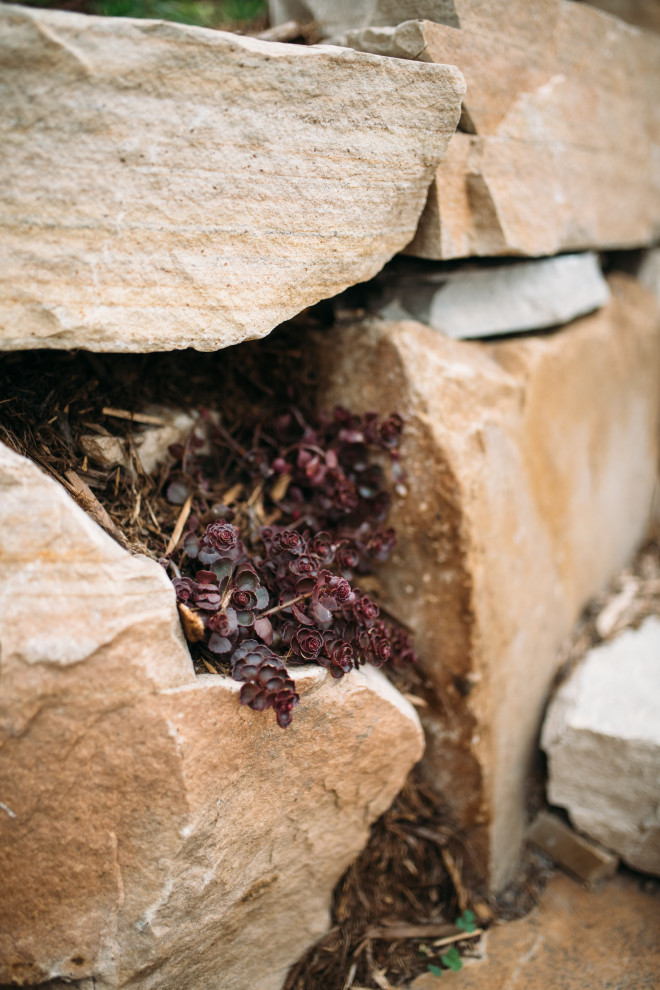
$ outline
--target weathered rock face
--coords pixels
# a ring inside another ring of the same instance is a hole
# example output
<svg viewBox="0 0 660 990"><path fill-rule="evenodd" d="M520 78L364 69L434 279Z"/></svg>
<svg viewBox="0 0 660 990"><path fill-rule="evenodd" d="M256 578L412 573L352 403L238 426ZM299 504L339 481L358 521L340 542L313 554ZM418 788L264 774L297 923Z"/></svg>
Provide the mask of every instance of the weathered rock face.
<svg viewBox="0 0 660 990"><path fill-rule="evenodd" d="M158 564L129 555L101 531L53 480L16 453L0 447L0 642L2 658L0 701L1 764L0 825L0 982L22 985L54 978L93 979L96 987L170 990L174 987L277 990L289 966L327 926L333 885L366 840L369 824L388 806L424 746L415 712L376 670L334 681L320 668L305 668L300 679L301 705L291 728L282 732L271 719L237 705L238 684L215 676L195 677L179 627L172 587Z"/></svg>
<svg viewBox="0 0 660 990"><path fill-rule="evenodd" d="M660 618L652 616L646 619L639 629L627 631L616 639L593 649L561 686L552 702L543 729L542 744L548 755L550 802L566 807L575 826L620 854L632 868L660 876L660 810L658 802L658 782L660 778Z"/></svg>
<svg viewBox="0 0 660 990"><path fill-rule="evenodd" d="M452 271L386 271L376 283L380 288L379 315L391 319L416 319L453 338L465 339L543 329L567 322L601 307L609 301L610 293L595 255L586 253L480 268L471 266Z"/></svg>
<svg viewBox="0 0 660 990"><path fill-rule="evenodd" d="M623 564L644 532L655 480L658 446L658 397L660 386L660 316L654 298L633 280L622 276L612 281L613 301L604 309L553 334L490 344L454 342L419 324L372 321L342 327L320 339L320 364L327 376L322 404L338 401L385 413L397 408L407 421L401 457L408 475L406 495L396 495L391 521L400 536L394 558L383 575L389 610L413 626L425 670L435 689L427 725L426 771L476 845L494 886L503 884L515 859L523 833L525 781L535 749L544 705L556 668L558 648L587 600Z"/></svg>
<svg viewBox="0 0 660 990"><path fill-rule="evenodd" d="M584 0L594 6L606 12L632 24L645 29L660 32L660 7L656 0Z"/></svg>
<svg viewBox="0 0 660 990"><path fill-rule="evenodd" d="M457 123L465 83L455 67L416 66L343 51L276 44L173 23L96 17L4 5L0 6L0 139L4 152L0 169L0 223L5 231L0 268L0 348L79 347L102 351L151 351L192 346L206 351L263 335L310 304L370 277L412 237L436 168Z"/></svg>
<svg viewBox="0 0 660 990"><path fill-rule="evenodd" d="M441 165L409 254L433 259L502 254L548 255L570 249L639 246L653 241L660 232L660 180L655 163L660 145L660 37L640 31L589 6L567 0L489 0L455 0L461 28L426 21L348 31L341 42L357 49L423 61L443 61L457 65L465 76L467 87L460 133L456 134Z"/></svg>
<svg viewBox="0 0 660 990"><path fill-rule="evenodd" d="M656 247L646 252L642 260L638 273L638 278L656 297L660 303L660 248Z"/></svg>

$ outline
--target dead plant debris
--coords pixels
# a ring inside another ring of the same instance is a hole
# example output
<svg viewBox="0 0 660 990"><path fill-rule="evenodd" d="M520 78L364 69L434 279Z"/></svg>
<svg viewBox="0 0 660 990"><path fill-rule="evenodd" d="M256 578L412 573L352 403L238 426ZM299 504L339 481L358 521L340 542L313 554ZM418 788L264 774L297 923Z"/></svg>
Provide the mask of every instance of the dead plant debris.
<svg viewBox="0 0 660 990"><path fill-rule="evenodd" d="M447 945L456 944L462 952L478 937L476 932L465 933L454 925L461 912L461 903L471 904L476 913L475 897L467 893L462 878L473 856L460 831L451 826L436 797L417 771L413 772L392 806L373 827L367 846L336 887L331 929L290 972L284 990L351 990L402 986L428 969L428 964L438 962ZM490 905L476 898L479 908L478 920L492 918ZM443 853L450 855L454 869L450 871Z"/></svg>

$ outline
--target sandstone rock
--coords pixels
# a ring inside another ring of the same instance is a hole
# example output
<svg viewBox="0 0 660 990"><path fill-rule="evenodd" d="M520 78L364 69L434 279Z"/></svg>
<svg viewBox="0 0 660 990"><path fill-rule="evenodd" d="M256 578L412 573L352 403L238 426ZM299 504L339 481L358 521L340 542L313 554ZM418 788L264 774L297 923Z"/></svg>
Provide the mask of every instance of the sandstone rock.
<svg viewBox="0 0 660 990"><path fill-rule="evenodd" d="M553 861L573 874L585 883L594 884L611 877L616 873L619 861L618 856L590 841L577 833L556 815L543 810L536 816L527 833L528 840L544 851Z"/></svg>
<svg viewBox="0 0 660 990"><path fill-rule="evenodd" d="M52 479L14 452L0 446L0 617L1 674L0 697L0 877L0 982L22 985L53 979L88 981L98 988L266 990L281 988L288 966L327 928L333 885L366 840L369 824L390 802L424 747L416 714L379 672L373 670L333 682L320 667L301 670L301 705L289 731L237 704L238 684L217 676L196 677L180 631L172 588L163 570L150 559L129 555L102 532Z"/></svg>
<svg viewBox="0 0 660 990"><path fill-rule="evenodd" d="M587 5L563 0L490 0L454 0L461 28L426 21L348 31L341 42L357 49L427 61L450 62L462 69L467 85L461 124L440 167L416 236L407 252L432 259L504 254L551 255L568 249L630 247L651 243L660 233L660 180L655 164L660 144L660 38L638 30Z"/></svg>
<svg viewBox="0 0 660 990"><path fill-rule="evenodd" d="M455 67L419 66L331 49L276 44L180 24L100 17L0 5L0 139L5 153L0 171L0 222L5 232L0 269L0 348L48 347L116 351L152 351L188 347L210 350L262 335L310 304L374 275L412 237L437 164L457 123L465 83Z"/></svg>
<svg viewBox="0 0 660 990"><path fill-rule="evenodd" d="M465 959L462 971L446 978L456 990L568 990L654 990L660 970L660 942L657 937L660 898L657 891L640 889L639 881L623 874L596 891L585 889L566 876L557 873L540 894L538 904L531 913L519 920L495 926L485 936L485 959L473 961ZM410 990L438 990L441 982L429 973L414 980Z"/></svg>
<svg viewBox="0 0 660 990"><path fill-rule="evenodd" d="M629 23L645 29L660 32L660 6L656 0L585 0L590 4Z"/></svg>
<svg viewBox="0 0 660 990"><path fill-rule="evenodd" d="M656 297L660 303L660 248L656 247L646 252L642 260L638 273L638 278Z"/></svg>
<svg viewBox="0 0 660 990"><path fill-rule="evenodd" d="M384 297L379 314L388 319L414 318L453 338L464 339L542 329L562 324L601 307L609 301L610 293L595 255L587 253L480 268L471 267L454 271L388 273L382 277Z"/></svg>
<svg viewBox="0 0 660 990"><path fill-rule="evenodd" d="M401 459L407 473L406 489L395 495L391 522L400 534L396 551L383 576L387 608L413 626L424 670L432 686L428 699L426 773L470 839L474 853L495 888L507 880L525 828L525 783L536 749L543 709L556 669L558 649L588 599L624 564L644 532L656 475L660 378L660 315L654 299L629 276L612 280L613 300L607 307L554 333L488 344L452 341L415 322L387 323L376 319L342 326L319 340L319 365L326 375L321 404L339 401L353 408L387 413L396 408L406 420Z"/></svg>
<svg viewBox="0 0 660 990"><path fill-rule="evenodd" d="M551 704L543 730L542 744L548 755L550 801L567 809L572 822L579 829L620 854L631 867L660 876L660 811L658 785L660 778L660 618L652 616L646 619L638 630L628 630L616 639L593 649L561 686Z"/></svg>

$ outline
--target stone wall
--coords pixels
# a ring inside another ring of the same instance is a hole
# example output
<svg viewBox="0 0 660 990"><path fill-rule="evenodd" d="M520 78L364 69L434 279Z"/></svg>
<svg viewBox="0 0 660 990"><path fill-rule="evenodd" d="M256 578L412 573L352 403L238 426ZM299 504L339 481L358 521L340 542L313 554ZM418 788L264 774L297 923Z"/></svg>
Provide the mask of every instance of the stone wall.
<svg viewBox="0 0 660 990"><path fill-rule="evenodd" d="M264 335L306 308L381 274L376 281L333 301L334 322L323 334L296 327L321 371L319 402L404 416L403 479L395 488L391 523L399 533L394 557L379 573L385 608L415 630L424 728L410 704L379 671L355 672L336 682L321 667L307 667L298 680L305 704L286 733L236 702L236 682L193 672L168 578L155 561L120 547L36 464L0 445L0 724L3 791L0 795L0 980L16 987L63 979L87 986L141 990L278 990L291 964L329 927L333 888L427 747L420 770L469 847L476 879L498 891L516 868L526 821L526 790L561 646L584 605L633 554L656 504L660 409L660 314L656 249L604 280L610 249L649 249L659 236L660 37L590 5L566 0L357 0L271 0L272 22L315 19L322 35L341 47L292 45L155 21L88 17L68 12L0 5L0 138L8 152L0 169L0 215L5 232L0 269L0 347L7 351L46 348L139 353L193 347L208 352ZM650 20L632 0L620 16Z"/></svg>

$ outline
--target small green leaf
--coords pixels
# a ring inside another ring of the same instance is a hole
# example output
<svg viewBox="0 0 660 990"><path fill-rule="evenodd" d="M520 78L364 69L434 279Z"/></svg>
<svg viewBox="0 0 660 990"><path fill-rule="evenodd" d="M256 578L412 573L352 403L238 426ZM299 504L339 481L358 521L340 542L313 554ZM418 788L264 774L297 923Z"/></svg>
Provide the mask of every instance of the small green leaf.
<svg viewBox="0 0 660 990"><path fill-rule="evenodd" d="M456 927L461 930L465 931L467 933L473 933L476 929L476 919L474 913L469 910L465 910L462 914L456 921Z"/></svg>
<svg viewBox="0 0 660 990"><path fill-rule="evenodd" d="M442 968L432 964L429 964L427 968L430 973L435 976L441 976L443 971Z"/></svg>
<svg viewBox="0 0 660 990"><path fill-rule="evenodd" d="M458 950L452 946L447 952L446 954L441 956L441 961L450 969L454 971L459 971L462 967L462 961Z"/></svg>

